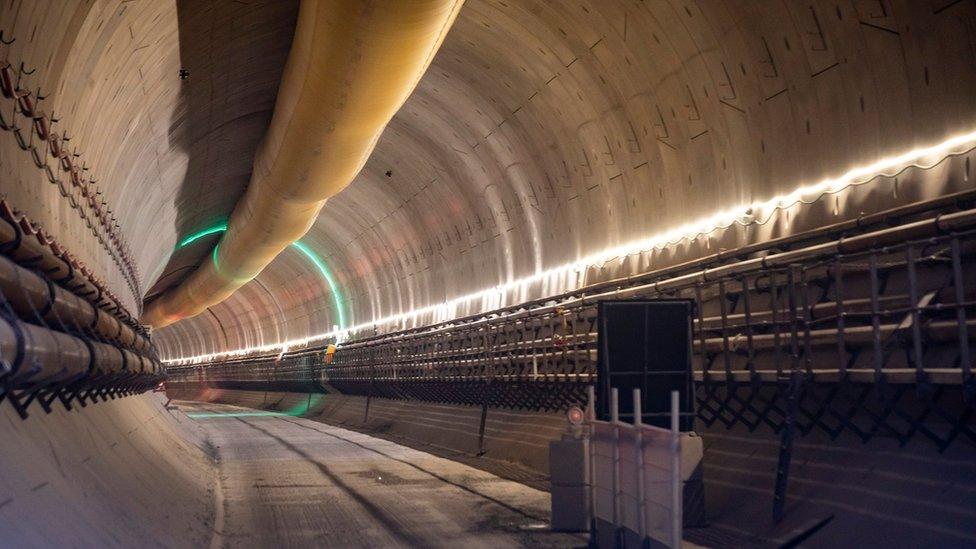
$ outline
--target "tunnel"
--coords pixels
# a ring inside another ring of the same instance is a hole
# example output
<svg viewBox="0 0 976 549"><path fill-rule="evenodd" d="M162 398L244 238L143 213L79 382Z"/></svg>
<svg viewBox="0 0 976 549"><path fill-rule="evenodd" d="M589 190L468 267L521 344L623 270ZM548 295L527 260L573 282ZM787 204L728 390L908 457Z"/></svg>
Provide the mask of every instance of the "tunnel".
<svg viewBox="0 0 976 549"><path fill-rule="evenodd" d="M976 173L976 2L957 0L12 0L0 4L0 533L4 547L583 547L964 547L976 544Z"/></svg>

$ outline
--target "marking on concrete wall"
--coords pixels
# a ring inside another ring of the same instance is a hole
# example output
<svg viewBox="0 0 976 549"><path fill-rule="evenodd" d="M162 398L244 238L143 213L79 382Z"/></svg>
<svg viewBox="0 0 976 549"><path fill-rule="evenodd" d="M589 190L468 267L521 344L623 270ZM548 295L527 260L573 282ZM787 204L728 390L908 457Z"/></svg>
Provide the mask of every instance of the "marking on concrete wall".
<svg viewBox="0 0 976 549"><path fill-rule="evenodd" d="M760 74L766 78L776 78L780 77L777 65L765 36L760 37L765 53L765 59L761 59L757 62L761 65L767 65L771 71L771 74L765 71ZM743 66L743 73L745 72Z"/></svg>
<svg viewBox="0 0 976 549"><path fill-rule="evenodd" d="M821 24L819 18L813 5L809 5L809 10L813 21L814 27L814 31L808 31L807 35L816 39L814 44L810 46L811 50L816 51L828 51L828 46L827 41Z"/></svg>

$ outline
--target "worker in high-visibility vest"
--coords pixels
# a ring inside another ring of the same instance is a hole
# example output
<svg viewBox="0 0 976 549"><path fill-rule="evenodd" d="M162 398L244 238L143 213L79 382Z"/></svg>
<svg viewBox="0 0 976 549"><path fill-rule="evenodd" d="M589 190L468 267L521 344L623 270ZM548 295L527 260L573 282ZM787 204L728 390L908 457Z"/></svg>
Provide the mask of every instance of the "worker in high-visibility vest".
<svg viewBox="0 0 976 549"><path fill-rule="evenodd" d="M337 347L333 344L329 344L326 350L324 363L330 364L337 349Z"/></svg>

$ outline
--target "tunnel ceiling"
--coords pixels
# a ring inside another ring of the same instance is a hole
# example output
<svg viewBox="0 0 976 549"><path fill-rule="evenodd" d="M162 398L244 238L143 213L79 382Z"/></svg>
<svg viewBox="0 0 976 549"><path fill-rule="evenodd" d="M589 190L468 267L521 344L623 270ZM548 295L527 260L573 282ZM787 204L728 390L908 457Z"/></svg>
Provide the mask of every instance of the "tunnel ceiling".
<svg viewBox="0 0 976 549"><path fill-rule="evenodd" d="M737 205L768 199L859 165L976 129L975 4L954 1L680 2L469 0L419 87L388 127L363 172L343 193L331 200L299 248L289 248L263 273L226 302L197 317L156 332L163 356L178 357L278 342L327 331L342 321L349 326L474 292ZM178 248L178 242L224 221L247 184L254 150L266 128L293 30L297 3L272 1L234 5L218 2L51 2L1 6L5 31L19 39L3 55L39 68L30 84L50 91L49 105L97 178L133 252L143 294L149 297L181 280L212 251L219 231ZM830 222L971 186L968 154L928 169L914 169L790 211L767 227L730 236L738 244ZM67 226L65 234L82 235L65 204L8 134L0 142L3 177L23 184L3 186L7 198L43 223ZM120 286L119 275L87 237L64 236L108 281ZM641 258L596 269L591 279L654 266ZM686 256L722 242L684 245Z"/></svg>

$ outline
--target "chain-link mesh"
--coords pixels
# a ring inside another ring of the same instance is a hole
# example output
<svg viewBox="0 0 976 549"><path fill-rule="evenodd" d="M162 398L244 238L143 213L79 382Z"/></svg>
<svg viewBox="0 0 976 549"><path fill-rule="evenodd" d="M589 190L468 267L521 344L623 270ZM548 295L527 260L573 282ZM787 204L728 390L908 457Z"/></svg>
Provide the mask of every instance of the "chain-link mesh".
<svg viewBox="0 0 976 549"><path fill-rule="evenodd" d="M964 273L973 270L976 237L969 231L795 263L756 262L753 268L711 269L623 290L619 295L638 298L683 298L695 300L694 343L697 417L704 425L744 425L751 430L766 428L779 433L792 423L801 436L817 428L835 438L846 432L865 440L878 436L892 437L903 443L920 434L942 450L961 437L976 443L973 426L974 390L970 347L976 333L976 282L966 285ZM343 345L330 360L322 348L267 359L245 359L170 371L179 380L267 390L269 382L356 395L555 412L582 402L585 388L596 376L596 300L582 296L574 300L452 325L379 336Z"/></svg>

